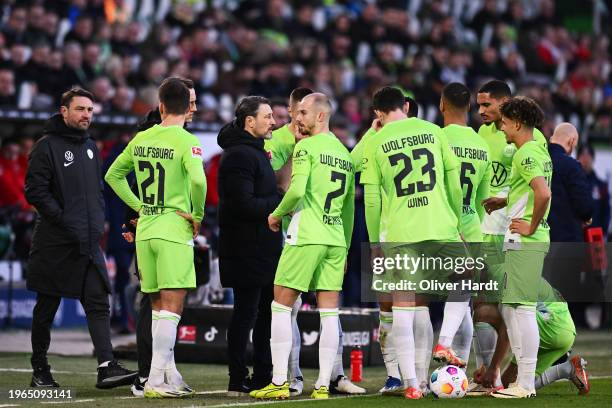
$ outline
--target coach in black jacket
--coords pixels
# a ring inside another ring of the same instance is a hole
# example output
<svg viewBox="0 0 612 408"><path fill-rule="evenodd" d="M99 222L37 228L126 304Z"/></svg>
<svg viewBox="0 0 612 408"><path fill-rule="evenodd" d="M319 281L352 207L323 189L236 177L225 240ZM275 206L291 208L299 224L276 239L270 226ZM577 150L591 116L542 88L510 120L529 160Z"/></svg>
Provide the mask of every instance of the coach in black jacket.
<svg viewBox="0 0 612 408"><path fill-rule="evenodd" d="M583 224L591 219L593 208L592 199L586 175L579 162L570 156L578 140L578 134L574 126L568 123L562 123L556 127L554 133L551 137L548 150L553 164L553 173L551 190L552 194L551 206L548 218L548 223L550 227L550 242L584 242Z"/></svg>
<svg viewBox="0 0 612 408"><path fill-rule="evenodd" d="M99 363L97 388L108 388L131 383L137 373L126 370L113 357L110 333L108 296L110 289L104 258L99 243L104 231L104 206L99 156L96 145L87 132L92 118L93 106L93 96L83 89L72 89L62 95L61 113L51 117L45 126L43 137L36 143L31 153L26 178L25 193L27 201L37 209L38 216L34 230L28 266L27 279L27 288L38 293L33 313L31 340L33 351L31 361L34 370L31 386L58 386L51 375L47 359L47 353L50 342L50 328L62 297L76 298L80 300L85 311L89 329Z"/></svg>
<svg viewBox="0 0 612 408"><path fill-rule="evenodd" d="M276 179L264 147L264 139L269 137L274 121L271 108L267 99L253 95L241 100L236 109L236 119L222 128L217 139L219 146L223 148L218 175L219 209L219 257L222 286L234 288L234 311L228 333L229 381L228 396L242 396L252 388L260 388L270 383L272 369L270 347L271 304L273 297L273 279L282 248L282 234L272 232L268 227L267 218L280 202L281 197L277 191ZM246 364L246 348L249 332L253 327L254 369L252 381L247 379L249 373Z"/></svg>
<svg viewBox="0 0 612 408"><path fill-rule="evenodd" d="M551 206L548 218L551 246L549 255L546 262L547 268L546 277L555 288L559 290L568 302L573 319L577 327L585 325L584 303L575 303L571 300L585 300L580 273L584 266L584 261L585 250L583 245L576 244L584 241L583 226L591 219L593 207L592 198L584 171L577 160L570 156L578 140L578 134L574 126L568 123L562 123L556 127L549 144L549 152L553 165Z"/></svg>

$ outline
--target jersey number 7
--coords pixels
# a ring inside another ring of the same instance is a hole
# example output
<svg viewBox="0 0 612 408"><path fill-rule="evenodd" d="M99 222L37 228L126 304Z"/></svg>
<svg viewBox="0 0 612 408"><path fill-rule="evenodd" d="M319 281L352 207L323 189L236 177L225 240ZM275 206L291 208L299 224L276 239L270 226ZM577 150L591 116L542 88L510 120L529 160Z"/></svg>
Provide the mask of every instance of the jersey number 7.
<svg viewBox="0 0 612 408"><path fill-rule="evenodd" d="M327 215L331 208L331 203L332 199L342 196L344 194L346 187L346 174L334 171L331 171L331 182L340 181L340 185L339 189L332 191L327 194L324 206L324 210Z"/></svg>

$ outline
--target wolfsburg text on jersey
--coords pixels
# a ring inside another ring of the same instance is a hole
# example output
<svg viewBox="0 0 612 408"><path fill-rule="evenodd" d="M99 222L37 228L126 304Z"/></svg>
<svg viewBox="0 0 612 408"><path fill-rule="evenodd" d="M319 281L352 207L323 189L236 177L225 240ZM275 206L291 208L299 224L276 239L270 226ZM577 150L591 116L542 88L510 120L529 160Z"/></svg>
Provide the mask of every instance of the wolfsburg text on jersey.
<svg viewBox="0 0 612 408"><path fill-rule="evenodd" d="M434 138L433 134L421 134L419 135L404 137L397 140L391 140L383 144L382 147L384 154L394 150L402 150L406 146L413 146L427 143L434 144Z"/></svg>
<svg viewBox="0 0 612 408"><path fill-rule="evenodd" d="M137 146L134 146L134 150L133 155L137 157L149 158L158 159L173 159L174 153L174 149L170 148L163 148L148 146L147 147L143 146Z"/></svg>

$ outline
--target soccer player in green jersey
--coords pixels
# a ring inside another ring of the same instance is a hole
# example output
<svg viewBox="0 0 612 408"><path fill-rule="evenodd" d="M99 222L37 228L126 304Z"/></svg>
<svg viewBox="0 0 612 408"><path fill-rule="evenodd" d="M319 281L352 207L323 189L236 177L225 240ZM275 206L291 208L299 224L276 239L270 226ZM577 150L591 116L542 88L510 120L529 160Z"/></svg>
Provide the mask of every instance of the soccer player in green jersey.
<svg viewBox="0 0 612 408"><path fill-rule="evenodd" d="M488 213L505 207L511 222L504 238L504 247L506 251L503 268L505 276L502 298L502 312L512 350L518 362L518 380L516 384L507 389L494 392L493 396L503 398L527 398L535 396L534 380L539 340L535 307L544 260L549 246L549 229L546 220L550 207L552 168L552 162L545 146L534 139L534 129L542 124L544 116L542 110L532 99L524 97L515 97L507 100L500 106L502 128L508 141L514 143L517 148L512 160L512 175L508 198L497 197L490 200L486 208Z"/></svg>
<svg viewBox="0 0 612 408"><path fill-rule="evenodd" d="M298 141L305 137L305 135L300 134L295 118L297 117L297 107L300 101L306 96L313 93L312 89L300 87L293 90L290 95L289 100L288 113L291 120L287 123L272 132L272 138L265 141L265 149L269 154L273 170L278 171L290 163L295 145Z"/></svg>
<svg viewBox="0 0 612 408"><path fill-rule="evenodd" d="M365 185L366 221L374 260L384 257L378 245L384 241L391 251L405 247L402 243L415 243L424 244L419 249L431 255L439 255L447 250L447 242L460 243L459 228L462 197L460 187L458 165L442 130L434 124L415 118L408 119L403 109L404 98L400 90L390 87L385 87L376 92L373 99L373 108L383 127L367 145L362 166L361 183ZM404 397L411 399L421 399L423 394L418 383L415 362L415 341L413 329L416 310L427 307L427 301L415 297L415 291L391 289L393 304L393 319L392 334L401 374L406 386ZM450 343L461 321L457 322L444 318L441 341ZM380 234L381 214L387 214L386 233ZM386 196L385 208L381 209L381 189ZM421 317L429 321L429 311ZM402 281L414 278L404 275ZM453 258L458 254L449 253ZM431 350L431 342L426 350ZM429 221L435 219L435 224Z"/></svg>
<svg viewBox="0 0 612 408"><path fill-rule="evenodd" d="M292 331L286 329L290 324L292 307L301 292L316 291L321 321L321 332L319 340L319 374L312 397L316 399L328 397L330 377L339 342L338 307L338 298L342 285L346 261L347 249L350 245L353 225L354 193L354 166L348 151L334 135L329 132L331 106L327 97L319 93L313 93L305 97L300 103L296 119L300 132L311 136L297 143L294 149L292 179L290 187L282 201L269 218L270 229L279 230L282 216L294 212L287 234L286 241L275 278L275 294L272 306L272 326L271 343L273 367L273 379L269 386L251 393L254 398L288 398L287 365L292 345Z"/></svg>
<svg viewBox="0 0 612 408"><path fill-rule="evenodd" d="M272 166L276 173L279 186L283 191L287 190L290 181L292 166L291 158L296 143L310 135L301 133L297 125L298 104L305 97L313 93L310 88L298 87L291 92L287 109L291 121L272 132L272 138L266 141L264 148L269 154ZM301 347L301 335L297 323L297 316L302 304L301 297L298 297L293 307L292 316L293 344L289 359L290 391L291 396L301 395L303 388L303 375L299 366L299 358ZM367 390L352 383L345 375L342 361L343 345L340 340L331 378L330 392L341 394L363 394ZM282 222L283 233L286 233L291 217L286 215ZM342 340L342 330L339 326L341 340Z"/></svg>
<svg viewBox="0 0 612 408"><path fill-rule="evenodd" d="M460 179L463 195L462 218L460 231L469 248L474 252L480 251L478 244L482 242L481 224L484 214L484 209L480 203L489 196L489 185L491 177L491 163L488 145L473 129L467 126L467 117L470 107L470 91L466 86L460 83L450 83L443 89L439 107L444 119L444 132L447 137L448 141L460 164ZM462 320L458 331L453 340L452 348L463 361L468 362L473 332L473 325L470 307L462 308L465 312L461 318L455 310L462 306L457 302L446 302L444 313L448 318ZM475 257L478 253L472 253Z"/></svg>
<svg viewBox="0 0 612 408"><path fill-rule="evenodd" d="M488 291L474 303L475 354L477 367L483 366L488 367L494 355L498 341L498 336L505 336L506 332L498 333L492 323L501 319L498 305L501 299L501 290L504 275L502 267L504 256L502 250L504 235L510 222L504 210L485 213L481 228L484 242L483 249L487 255L487 279L498 283L498 290ZM478 133L488 145L492 167L490 190L490 197L507 197L512 169L512 158L517 147L506 141L505 135L501 129L501 115L499 109L500 105L511 97L511 90L507 83L499 80L493 80L484 84L477 93L477 102L479 106L479 113L484 123L479 129ZM545 147L546 141L540 130L534 129L534 138ZM502 387L501 379L497 378L496 387ZM470 392L474 391L475 384L470 384ZM489 392L493 390L482 390L478 389L477 392ZM488 202L487 198L484 203Z"/></svg>
<svg viewBox="0 0 612 408"><path fill-rule="evenodd" d="M447 137L448 141L460 164L460 179L463 191L463 200L461 230L465 242L482 242L481 222L485 213L484 208L480 203L489 196L489 188L492 167L488 145L473 129L467 126L467 116L470 106L470 93L468 88L460 83L450 83L443 90L440 102L440 109L444 119L444 131Z"/></svg>
<svg viewBox="0 0 612 408"><path fill-rule="evenodd" d="M159 91L161 123L137 134L111 166L105 177L106 181L126 204L139 213L136 238L136 247L142 291L150 294L152 302L152 320L153 354L149 378L144 390L145 397L158 398L183 396L190 393L178 371L170 370L177 329L187 289L195 288L195 271L193 261L193 238L197 235L203 215L206 184L202 162L202 149L197 138L183 129L186 117L190 112L189 91L179 78L169 78L161 84ZM125 177L134 169L141 199L132 193Z"/></svg>
<svg viewBox="0 0 612 408"><path fill-rule="evenodd" d="M393 314L392 309L393 302L390 293L386 291L377 291L379 310L379 343L387 374L384 386L378 391L384 395L403 394L404 390L400 376L399 367L392 337ZM361 173L363 165L363 160L367 144L371 142L382 126L379 119L375 117L371 126L351 151L351 156L355 165L356 172ZM415 311L415 331L417 335L415 341L415 350L420 347L420 342L427 344L431 343L433 336L433 330L429 319L419 318L423 315L430 313L427 308L422 307ZM403 110L407 117L418 117L418 105L412 98L406 97ZM415 362L417 373L422 372L422 377L428 377L428 371L424 366L429 366L430 355L426 355L423 359L423 367L419 366L419 361ZM387 230L384 226L385 214L381 214L381 231ZM385 192L381 190L382 207L385 208Z"/></svg>
<svg viewBox="0 0 612 408"><path fill-rule="evenodd" d="M537 357L535 389L539 389L560 379L568 379L575 385L581 395L589 394L590 389L586 367L587 362L578 355L574 355L571 359L553 366L555 362L567 354L573 346L576 334L575 326L568 308L567 304L563 298L545 279L541 277L538 292L538 299L536 307L536 316L539 335L540 339ZM514 357L502 376L502 381L506 386L516 381L518 368ZM509 344L506 344L505 349L509 349Z"/></svg>
<svg viewBox="0 0 612 408"><path fill-rule="evenodd" d="M565 300L545 279L541 277L538 289L538 298L536 308L536 316L539 335L540 339L537 357L535 389L539 389L560 379L568 379L575 385L581 395L588 394L590 389L586 367L587 362L577 354L565 362L553 365L557 361L567 355L573 346L576 334L575 326ZM496 375L494 370L481 367L475 373L475 381L484 384L485 388L491 388ZM506 387L517 380L517 369L516 358L513 358L502 374L502 382ZM506 337L500 344L500 348L503 352L503 357L496 359L494 358L491 364L498 367L502 364L510 345ZM506 330L503 320L499 324Z"/></svg>

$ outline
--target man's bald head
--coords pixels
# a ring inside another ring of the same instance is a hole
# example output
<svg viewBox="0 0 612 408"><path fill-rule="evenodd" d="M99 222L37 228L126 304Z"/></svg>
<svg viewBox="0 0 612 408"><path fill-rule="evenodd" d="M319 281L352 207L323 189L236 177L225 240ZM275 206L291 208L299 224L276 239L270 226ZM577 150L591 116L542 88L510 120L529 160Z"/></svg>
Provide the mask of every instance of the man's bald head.
<svg viewBox="0 0 612 408"><path fill-rule="evenodd" d="M329 98L324 93L313 93L304 97L298 105L298 113L296 120L300 133L304 135L314 135L320 133L329 131L329 124L332 108Z"/></svg>
<svg viewBox="0 0 612 408"><path fill-rule="evenodd" d="M329 99L325 94L316 92L318 93L313 93L308 95L302 99L302 103L308 103L312 104L313 109L314 109L318 112L323 112L330 116L332 108L331 103Z"/></svg>
<svg viewBox="0 0 612 408"><path fill-rule="evenodd" d="M567 122L563 122L556 127L553 134L550 139L550 142L563 146L567 154L571 153L577 144L579 139L579 135L577 130L572 124Z"/></svg>

